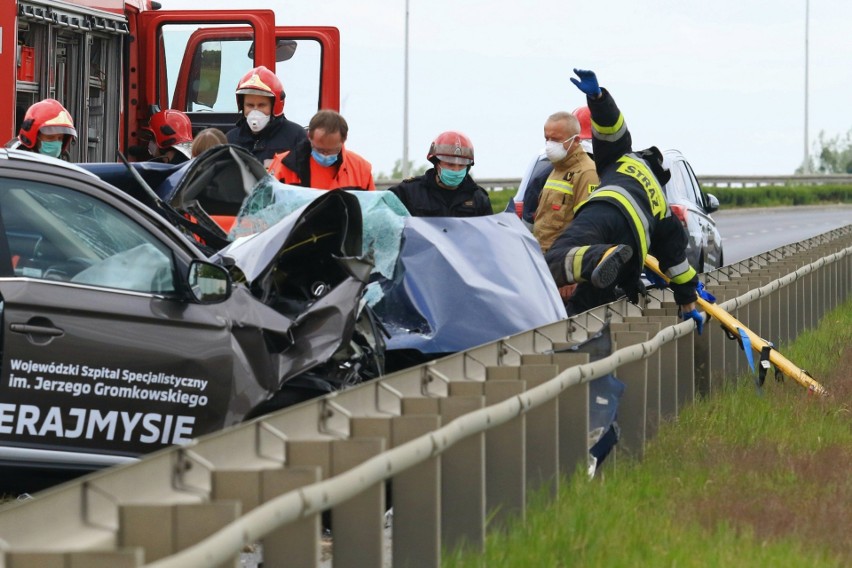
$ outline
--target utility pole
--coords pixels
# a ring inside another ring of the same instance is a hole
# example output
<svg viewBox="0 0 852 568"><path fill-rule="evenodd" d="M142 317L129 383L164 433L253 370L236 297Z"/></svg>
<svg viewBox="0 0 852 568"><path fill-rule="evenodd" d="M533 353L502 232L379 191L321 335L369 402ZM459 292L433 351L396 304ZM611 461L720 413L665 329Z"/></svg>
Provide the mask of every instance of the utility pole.
<svg viewBox="0 0 852 568"><path fill-rule="evenodd" d="M802 171L805 175L811 173L810 168L808 134L809 127L808 122L808 102L809 80L809 0L806 0L805 29L805 70L804 87L805 91L804 96L804 162Z"/></svg>
<svg viewBox="0 0 852 568"><path fill-rule="evenodd" d="M408 178L409 174L408 143L409 136L408 131L409 99L409 0L405 1L405 22L404 45L404 105L403 128L403 148L401 170L403 179Z"/></svg>

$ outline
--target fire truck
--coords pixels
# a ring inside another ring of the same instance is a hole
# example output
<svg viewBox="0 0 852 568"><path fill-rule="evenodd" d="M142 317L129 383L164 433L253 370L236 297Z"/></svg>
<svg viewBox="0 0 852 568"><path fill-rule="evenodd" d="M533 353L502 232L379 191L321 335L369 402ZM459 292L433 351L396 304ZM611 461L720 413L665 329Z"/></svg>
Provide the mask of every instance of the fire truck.
<svg viewBox="0 0 852 568"><path fill-rule="evenodd" d="M166 10L160 1L148 0L4 0L0 3L0 145L16 136L28 106L47 97L59 100L72 114L78 133L78 141L69 151L73 162L108 162L118 160L118 153L144 146L145 127L154 111L171 107L189 114L195 132L213 126L227 132L239 117L234 92L239 78L252 67L263 65L276 71L286 90L286 117L304 125L319 108L339 109L339 31L332 27L277 27L272 10Z"/></svg>

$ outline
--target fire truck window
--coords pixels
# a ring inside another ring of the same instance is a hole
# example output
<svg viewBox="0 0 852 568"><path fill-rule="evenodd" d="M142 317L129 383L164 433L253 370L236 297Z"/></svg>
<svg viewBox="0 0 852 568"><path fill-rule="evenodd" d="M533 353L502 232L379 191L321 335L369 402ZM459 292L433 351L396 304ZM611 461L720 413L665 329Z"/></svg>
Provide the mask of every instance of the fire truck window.
<svg viewBox="0 0 852 568"><path fill-rule="evenodd" d="M189 113L236 113L235 89L241 77L254 66L254 54L253 37L245 35L244 28L210 26L198 29L183 25L172 25L163 27L163 39L166 55L168 98L161 106L181 109ZM286 94L285 113L288 119L305 125L319 108L322 47L318 41L311 39L280 40L276 50L276 71L283 84Z"/></svg>
<svg viewBox="0 0 852 568"><path fill-rule="evenodd" d="M322 58L322 48L320 43L314 40L298 39L291 58L277 62L276 73L281 80L286 93L285 114L291 120L303 125L307 125L311 118L319 109L320 85L320 77Z"/></svg>

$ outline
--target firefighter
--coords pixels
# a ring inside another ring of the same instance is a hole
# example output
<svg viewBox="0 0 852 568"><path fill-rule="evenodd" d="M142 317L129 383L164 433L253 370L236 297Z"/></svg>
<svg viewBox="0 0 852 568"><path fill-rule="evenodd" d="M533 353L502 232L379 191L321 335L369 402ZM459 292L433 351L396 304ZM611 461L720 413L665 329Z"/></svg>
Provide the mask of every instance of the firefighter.
<svg viewBox="0 0 852 568"><path fill-rule="evenodd" d="M301 142L293 149L275 155L269 170L276 179L287 184L326 190L341 189L376 190L370 164L366 159L344 147L348 134L348 125L343 116L332 110L321 110L314 115L309 123L307 140Z"/></svg>
<svg viewBox="0 0 852 568"><path fill-rule="evenodd" d="M57 158L68 160L68 150L72 140L77 141L77 133L70 115L61 103L54 99L45 99L30 106L26 113L18 134L17 147L22 147L27 150Z"/></svg>
<svg viewBox="0 0 852 568"><path fill-rule="evenodd" d="M242 115L234 128L227 132L227 143L238 145L249 151L268 168L275 154L292 149L307 138L303 127L287 119L284 115L285 92L282 84L274 72L263 66L259 66L247 72L239 82L236 91L237 106Z"/></svg>
<svg viewBox="0 0 852 568"><path fill-rule="evenodd" d="M474 163L474 148L469 138L460 132L448 131L439 134L431 144L426 159L436 166L426 171L423 175L407 179L398 185L389 188L402 202L413 216L431 216L468 217L490 215L493 211L489 197L486 191L475 183L469 172Z"/></svg>
<svg viewBox="0 0 852 568"><path fill-rule="evenodd" d="M148 151L152 157L151 161L155 161L176 164L182 163L191 159L191 147L193 139L191 122L189 118L184 112L174 109L166 109L158 112L153 115L146 130L152 133L153 137L148 146Z"/></svg>
<svg viewBox="0 0 852 568"><path fill-rule="evenodd" d="M533 228L541 192L548 178L553 170L553 164L548 158L545 152L541 151L529 165L522 179L516 195L510 202L507 211L515 211L529 228ZM589 110L587 106L576 108L572 113L580 123L579 144L592 159L591 132L591 120Z"/></svg>
<svg viewBox="0 0 852 568"><path fill-rule="evenodd" d="M568 313L578 313L616 299L615 286L620 286L631 300L636 302L641 288L640 278L646 254L652 253L659 259L661 268L671 280L671 287L684 319L693 319L700 334L704 322L696 308L697 273L686 260L687 235L679 220L672 215L662 189L670 177L670 172L662 167L662 155L656 147L633 152L631 137L622 114L608 91L600 88L594 71L574 69L579 79L570 79L585 94L591 112L594 156L600 185L580 207L572 224L558 237L545 258L558 287L577 282L579 287L566 305Z"/></svg>
<svg viewBox="0 0 852 568"><path fill-rule="evenodd" d="M550 115L544 124L545 152L548 159L554 166L541 191L535 215L533 232L541 247L543 253L547 252L558 235L572 222L576 210L590 195L599 182L594 163L588 156L580 144L581 125L575 115L563 111Z"/></svg>

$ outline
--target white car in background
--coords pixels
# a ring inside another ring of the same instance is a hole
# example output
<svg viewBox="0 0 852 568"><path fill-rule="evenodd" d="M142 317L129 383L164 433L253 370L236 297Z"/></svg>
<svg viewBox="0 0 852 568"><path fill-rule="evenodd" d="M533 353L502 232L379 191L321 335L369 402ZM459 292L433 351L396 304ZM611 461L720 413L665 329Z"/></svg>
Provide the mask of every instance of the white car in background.
<svg viewBox="0 0 852 568"><path fill-rule="evenodd" d="M671 178L664 188L672 213L681 220L688 234L687 258L692 266L700 273L711 271L724 265L722 238L711 215L719 209L719 201L714 195L703 192L691 166L680 151L673 149L663 151L663 165L671 171Z"/></svg>

